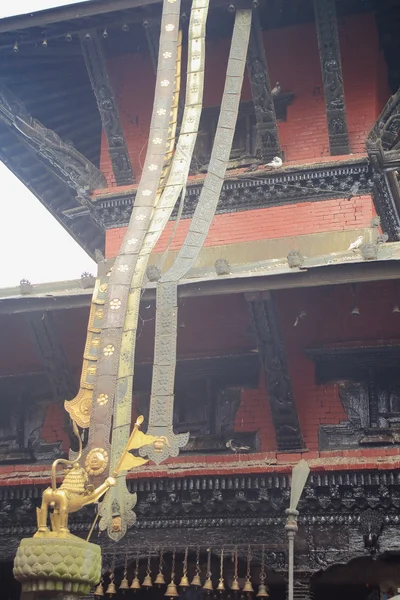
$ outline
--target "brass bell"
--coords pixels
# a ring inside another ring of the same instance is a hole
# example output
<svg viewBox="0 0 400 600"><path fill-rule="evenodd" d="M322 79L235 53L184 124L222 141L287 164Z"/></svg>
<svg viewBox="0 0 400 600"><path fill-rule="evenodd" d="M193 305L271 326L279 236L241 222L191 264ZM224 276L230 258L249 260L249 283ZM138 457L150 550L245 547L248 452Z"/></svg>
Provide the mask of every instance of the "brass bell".
<svg viewBox="0 0 400 600"><path fill-rule="evenodd" d="M193 578L191 582L191 586L196 587L201 587L201 581L199 573L196 573Z"/></svg>
<svg viewBox="0 0 400 600"><path fill-rule="evenodd" d="M184 589L189 587L190 585L190 583L188 577L186 573L184 573L179 584L179 588L180 587Z"/></svg>
<svg viewBox="0 0 400 600"><path fill-rule="evenodd" d="M153 586L151 576L149 572L147 572L147 573L142 584L143 587L146 587L149 588Z"/></svg>
<svg viewBox="0 0 400 600"><path fill-rule="evenodd" d="M167 589L164 595L170 598L178 597L179 596L176 585L173 580L168 584Z"/></svg>
<svg viewBox="0 0 400 600"><path fill-rule="evenodd" d="M120 585L119 586L119 590L123 591L129 590L129 584L127 579L124 575L124 577L121 581Z"/></svg>
<svg viewBox="0 0 400 600"><path fill-rule="evenodd" d="M107 595L112 596L116 595L117 594L117 590L113 580L111 581L108 586L106 592Z"/></svg>
<svg viewBox="0 0 400 600"><path fill-rule="evenodd" d="M140 589L141 587L140 582L137 576L135 576L135 577L132 581L130 588L131 590L135 590L135 591Z"/></svg>
<svg viewBox="0 0 400 600"><path fill-rule="evenodd" d="M268 591L267 588L263 582L261 583L260 583L258 588L258 592L256 596L258 598L265 598L269 597Z"/></svg>
<svg viewBox="0 0 400 600"><path fill-rule="evenodd" d="M213 591L213 587L211 578L212 577L208 576L203 586L203 590L204 590L207 592L211 592Z"/></svg>
<svg viewBox="0 0 400 600"><path fill-rule="evenodd" d="M165 581L163 573L160 571L157 575L154 584L158 586L162 586L165 585Z"/></svg>
<svg viewBox="0 0 400 600"><path fill-rule="evenodd" d="M250 594L254 593L254 590L250 579L248 578L247 577L243 588L243 592L246 593Z"/></svg>
<svg viewBox="0 0 400 600"><path fill-rule="evenodd" d="M104 597L104 591L102 582L100 582L95 589L94 594L94 595L96 598L100 598Z"/></svg>
<svg viewBox="0 0 400 600"><path fill-rule="evenodd" d="M225 587L224 582L222 578L220 578L219 581L217 588L218 593L219 592L223 592L225 591Z"/></svg>
<svg viewBox="0 0 400 600"><path fill-rule="evenodd" d="M233 580L230 588L231 590L237 592L235 591L240 591L240 587L239 583L238 578L236 575Z"/></svg>

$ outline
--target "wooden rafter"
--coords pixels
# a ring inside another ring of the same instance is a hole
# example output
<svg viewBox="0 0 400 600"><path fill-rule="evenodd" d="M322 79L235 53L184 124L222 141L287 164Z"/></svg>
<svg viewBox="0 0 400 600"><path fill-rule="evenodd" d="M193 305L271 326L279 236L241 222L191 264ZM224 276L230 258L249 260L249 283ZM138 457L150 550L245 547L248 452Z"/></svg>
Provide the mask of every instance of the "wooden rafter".
<svg viewBox="0 0 400 600"><path fill-rule="evenodd" d="M106 60L101 41L96 31L91 31L80 35L81 47L93 91L95 95L103 127L108 143L108 149L110 156L114 175L117 185L128 185L134 183L134 175L120 118L113 88L107 69Z"/></svg>
<svg viewBox="0 0 400 600"><path fill-rule="evenodd" d="M47 128L41 123L30 115L22 102L4 85L0 85L0 119L27 145L47 164L56 175L74 189L81 201L85 202L86 194L92 190L105 187L105 179L102 173L84 156L71 144L66 143L53 131Z"/></svg>
<svg viewBox="0 0 400 600"><path fill-rule="evenodd" d="M260 292L252 295L246 294L258 344L259 352L265 375L265 379L277 441L278 451L298 451L304 449L304 444L296 408L293 397L291 381L286 358L284 346L279 330L273 298L270 292Z"/></svg>
<svg viewBox="0 0 400 600"><path fill-rule="evenodd" d="M271 88L258 11L254 9L247 59L247 68L250 81L255 112L256 120L256 128L257 132L255 153L256 157L265 163L276 156L280 157L281 153L274 103Z"/></svg>
<svg viewBox="0 0 400 600"><path fill-rule="evenodd" d="M350 152L345 100L339 40L335 0L314 0L314 9L324 90L330 149L331 155L342 155Z"/></svg>

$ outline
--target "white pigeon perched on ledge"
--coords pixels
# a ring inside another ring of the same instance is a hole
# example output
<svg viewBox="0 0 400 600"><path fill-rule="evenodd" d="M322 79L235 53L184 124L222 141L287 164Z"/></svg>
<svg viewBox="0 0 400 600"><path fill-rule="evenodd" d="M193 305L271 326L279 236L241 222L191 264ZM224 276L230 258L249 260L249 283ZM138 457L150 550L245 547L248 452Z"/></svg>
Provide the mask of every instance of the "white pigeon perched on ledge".
<svg viewBox="0 0 400 600"><path fill-rule="evenodd" d="M353 251L357 249L362 245L363 241L363 236L359 236L355 241L350 244L348 250L353 250Z"/></svg>
<svg viewBox="0 0 400 600"><path fill-rule="evenodd" d="M271 94L274 98L274 96L278 96L281 92L281 87L279 82L277 82L275 86L271 91Z"/></svg>
<svg viewBox="0 0 400 600"><path fill-rule="evenodd" d="M283 162L281 158L277 156L276 155L270 162L263 166L267 167L278 168L282 166Z"/></svg>

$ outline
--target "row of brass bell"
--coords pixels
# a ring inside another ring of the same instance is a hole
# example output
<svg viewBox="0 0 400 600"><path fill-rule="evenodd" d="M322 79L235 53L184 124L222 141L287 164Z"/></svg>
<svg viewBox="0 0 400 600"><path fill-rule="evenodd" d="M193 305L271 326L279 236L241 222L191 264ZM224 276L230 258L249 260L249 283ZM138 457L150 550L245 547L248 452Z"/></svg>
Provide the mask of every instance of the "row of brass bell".
<svg viewBox="0 0 400 600"><path fill-rule="evenodd" d="M95 590L94 595L97 599L105 596L103 595L113 596L117 594L117 589L113 580L108 585L106 592L104 594L103 584L99 583ZM119 586L119 590L123 591L134 590L138 590L142 587L138 578L134 578L130 586L126 577L124 577ZM201 583L200 577L197 573L190 584L186 574L182 579L179 585L183 590L191 586L201 588ZM179 596L176 584L174 582L170 582L165 593L165 597L174 598ZM257 598L266 598L270 596L264 583L261 583L258 588ZM247 578L242 591L247 594L253 594L254 590L250 580ZM210 577L208 577L203 586L204 592L213 592L214 588ZM230 590L236 592L240 591L240 586L237 578L234 578ZM164 585L165 581L162 573L159 573L154 583L157 585ZM148 574L143 582L143 587L152 587L151 577ZM221 578L215 591L221 592L225 592L225 585Z"/></svg>
<svg viewBox="0 0 400 600"><path fill-rule="evenodd" d="M152 587L151 575L147 574L142 585L137 577L134 578L130 586L126 577L123 578L119 586L119 590L123 591L134 590L138 590L142 587ZM94 592L94 596L98 598L104 597L104 595L113 596L117 594L117 589L113 580L108 585L106 592L104 593L103 585L100 581ZM179 585L182 589L188 588L191 586L201 588L201 582L199 574L195 574L191 583L186 575L183 576ZM173 581L168 584L165 596L170 598L174 598L179 596L176 584ZM259 598L266 598L270 596L264 583L260 583L256 597ZM242 592L248 594L254 594L254 589L250 579L246 579ZM202 587L205 592L213 592L214 590L211 577L207 577L206 581ZM230 590L236 592L241 590L237 577L234 577ZM154 585L165 585L165 581L162 571L157 576ZM221 592L225 592L225 585L221 578L215 591Z"/></svg>

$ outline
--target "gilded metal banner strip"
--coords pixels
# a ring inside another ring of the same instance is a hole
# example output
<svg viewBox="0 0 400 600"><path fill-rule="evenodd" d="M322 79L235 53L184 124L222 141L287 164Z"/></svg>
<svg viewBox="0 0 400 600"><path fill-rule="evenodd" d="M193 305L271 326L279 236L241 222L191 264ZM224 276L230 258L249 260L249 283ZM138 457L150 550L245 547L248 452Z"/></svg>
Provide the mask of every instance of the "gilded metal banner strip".
<svg viewBox="0 0 400 600"><path fill-rule="evenodd" d="M158 464L170 456L177 456L180 447L186 444L189 436L177 437L173 432L173 423L174 385L176 362L177 318L178 311L177 300L177 286L179 281L195 263L206 238L218 203L232 146L238 113L251 25L251 10L241 10L236 13L235 23L228 62L226 79L220 114L209 167L195 212L188 233L173 265L161 279L157 286L155 357L154 361L148 433L167 440L162 447L146 446L138 450L142 456L147 456Z"/></svg>
<svg viewBox="0 0 400 600"><path fill-rule="evenodd" d="M100 348L100 334L102 325L107 284L108 278L99 276L96 280L91 303L87 332L87 336L84 350L82 371L81 375L80 386L77 396L71 400L66 400L64 404L65 408L72 418L80 427L85 428L89 427L93 390L97 364ZM105 402L109 399L105 396L101 400Z"/></svg>
<svg viewBox="0 0 400 600"><path fill-rule="evenodd" d="M208 0L194 0L192 7L189 28L189 51L185 106L180 134L163 191L155 209L151 223L141 248L132 279L121 347L114 410L110 468L114 468L127 442L130 434L135 350L138 320L139 303L149 257L167 222L187 180L200 121L204 83L205 30L208 10ZM133 508L135 499L127 490L124 477L120 475L116 487L109 494L101 508L100 528L108 530L109 537L118 541L125 534L127 527L134 522ZM174 105L176 117L178 105L178 93ZM115 527L117 511L120 530Z"/></svg>
<svg viewBox="0 0 400 600"><path fill-rule="evenodd" d="M166 151L171 145L169 138L170 117L175 93L174 85L178 50L180 8L180 0L164 0L161 28L160 45L155 94L147 154L130 221L120 252L115 261L109 279L101 335L100 351L93 393L90 421L89 440L84 454L86 470L92 474L94 482L108 470L108 457L110 453L110 436L118 368L118 359L120 355L124 323L127 310L137 310L128 304L129 290L136 263L155 207L162 178ZM104 395L108 395L108 402L103 404Z"/></svg>

